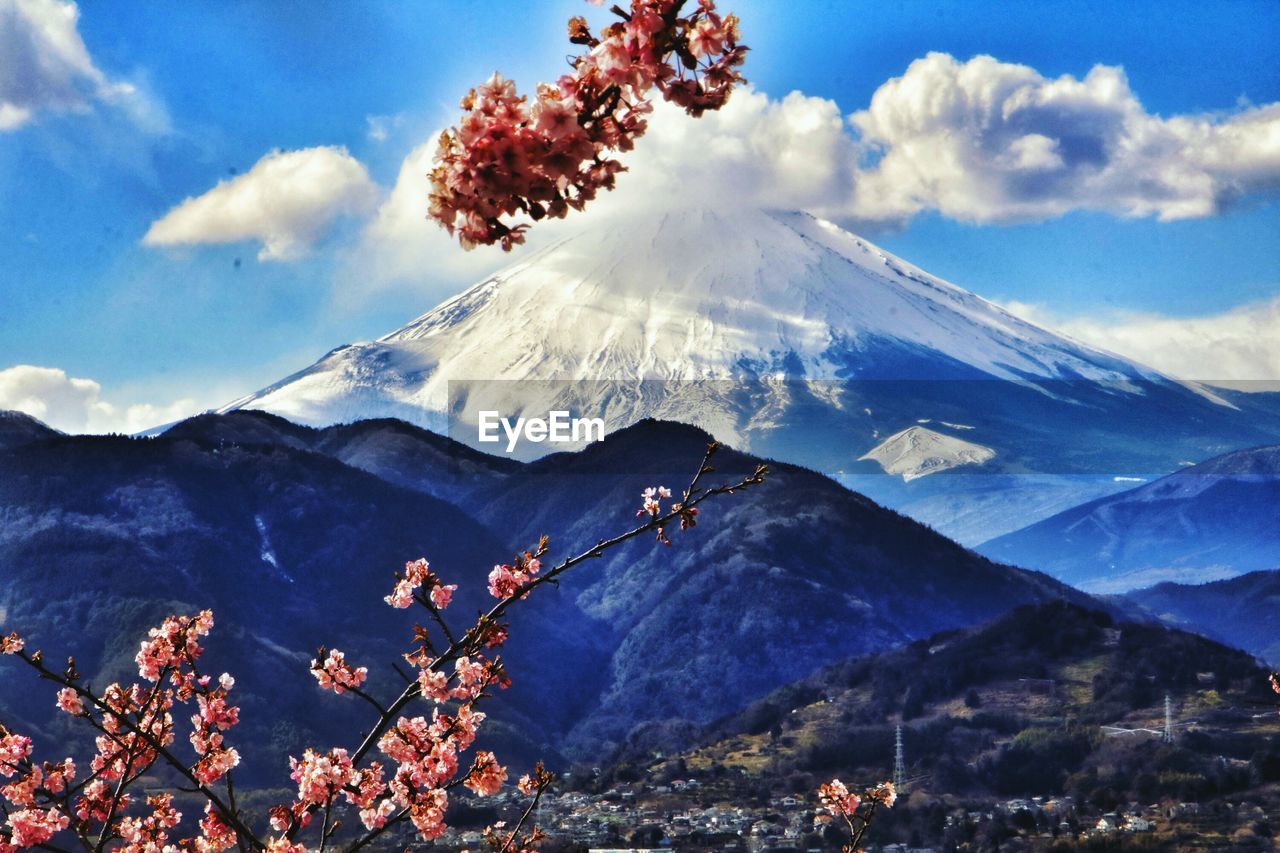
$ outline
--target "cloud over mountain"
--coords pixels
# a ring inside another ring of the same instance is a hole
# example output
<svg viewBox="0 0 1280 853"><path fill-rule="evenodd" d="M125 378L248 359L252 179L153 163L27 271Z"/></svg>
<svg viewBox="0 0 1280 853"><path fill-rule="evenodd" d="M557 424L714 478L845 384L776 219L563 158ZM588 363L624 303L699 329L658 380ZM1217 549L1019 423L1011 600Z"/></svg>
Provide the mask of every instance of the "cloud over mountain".
<svg viewBox="0 0 1280 853"><path fill-rule="evenodd" d="M1242 306L1217 314L1198 317L1175 317L1152 313L1127 313L1109 317L1058 317L1038 306L1014 302L1004 304L1010 311L1031 321L1052 326L1075 338L1103 349L1121 354L1180 379L1205 381L1255 390L1280 388L1280 297L1266 301Z"/></svg>

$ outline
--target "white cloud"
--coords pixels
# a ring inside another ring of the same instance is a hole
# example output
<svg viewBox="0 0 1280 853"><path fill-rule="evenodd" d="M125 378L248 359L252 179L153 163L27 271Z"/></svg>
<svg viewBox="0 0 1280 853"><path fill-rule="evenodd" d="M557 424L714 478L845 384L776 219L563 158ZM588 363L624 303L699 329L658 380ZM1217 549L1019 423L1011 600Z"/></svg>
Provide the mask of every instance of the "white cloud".
<svg viewBox="0 0 1280 853"><path fill-rule="evenodd" d="M647 134L638 142L636 150L624 159L629 172L619 177L619 191L610 204L617 207L660 206L722 202L782 208L803 208L826 214L837 213L849 195L855 178L858 149L834 101L794 92L777 101L746 86L735 93L723 109L694 120L664 101L656 104Z"/></svg>
<svg viewBox="0 0 1280 853"><path fill-rule="evenodd" d="M1169 220L1214 215L1244 196L1280 191L1280 103L1225 114L1158 117L1147 112L1129 87L1122 68L1097 65L1082 80L1067 75L1051 81L1029 67L980 56L963 63L944 53L933 53L912 63L903 75L879 86L868 107L843 119L836 102L795 92L778 101L747 88L737 92L723 110L693 121L665 103L657 105L649 132L627 160L631 173L620 178L619 200L629 206L715 199L730 203L806 209L854 225L900 225L919 212L933 210L960 221L983 223L1042 220L1080 209Z"/></svg>
<svg viewBox="0 0 1280 853"><path fill-rule="evenodd" d="M53 427L69 433L132 433L189 416L202 409L192 399L183 399L166 405L142 404L122 405L114 404L102 398L102 389L99 383L90 379L69 377L62 369L23 365L0 370L0 410L17 410L33 416Z"/></svg>
<svg viewBox="0 0 1280 853"><path fill-rule="evenodd" d="M1238 307L1220 314L1198 317L1179 318L1153 313L1125 313L1102 319L1058 316L1042 307L1018 302L1003 303L1010 311L1034 322L1052 327L1077 339L1148 365L1172 377L1257 390L1280 390L1280 296L1267 301Z"/></svg>
<svg viewBox="0 0 1280 853"><path fill-rule="evenodd" d="M158 246L231 243L251 240L260 242L259 260L291 261L305 255L311 246L326 235L339 216L366 214L375 207L380 192L363 165L341 147L315 147L293 151L271 153L261 159L247 173L222 182L198 197L188 198L151 225L143 240L144 245Z"/></svg>
<svg viewBox="0 0 1280 853"><path fill-rule="evenodd" d="M78 31L79 10L75 3L58 0L0 0L0 105L0 132L13 131L33 121L42 112L85 112L96 100L120 108L141 125L162 130L165 123L161 110L131 83L108 78L94 63Z"/></svg>
<svg viewBox="0 0 1280 853"><path fill-rule="evenodd" d="M1185 115L1165 119L1147 112L1131 90L1122 68L1096 65L1081 79L1066 75L1050 81L1031 68L980 56L963 63L944 53L931 53L876 90L869 107L850 116L865 157L875 161L858 172L850 213L870 219L903 220L923 210L936 210L956 220L975 222L1038 220L1081 209L1170 220L1214 215L1242 196L1280 190L1280 103L1222 115Z"/></svg>
<svg viewBox="0 0 1280 853"><path fill-rule="evenodd" d="M484 247L468 252L463 250L455 240L428 218L429 174L437 143L434 135L429 141L416 147L403 161L395 184L363 231L359 244L352 249L347 258L352 286L363 292L396 282L408 282L418 285L425 281L444 279L456 284L499 267L511 258L496 248Z"/></svg>

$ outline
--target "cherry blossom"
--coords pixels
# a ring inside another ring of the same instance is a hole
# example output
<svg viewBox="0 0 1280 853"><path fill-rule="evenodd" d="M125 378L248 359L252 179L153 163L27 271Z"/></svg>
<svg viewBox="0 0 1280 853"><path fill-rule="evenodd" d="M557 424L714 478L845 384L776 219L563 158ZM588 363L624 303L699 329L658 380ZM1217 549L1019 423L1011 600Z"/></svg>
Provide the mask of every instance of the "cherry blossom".
<svg viewBox="0 0 1280 853"><path fill-rule="evenodd" d="M57 707L66 713L76 716L84 714L85 710L83 701L73 688L68 687L60 689L57 695L56 702Z"/></svg>
<svg viewBox="0 0 1280 853"><path fill-rule="evenodd" d="M448 585L440 584L432 588L429 595L432 603L437 609L442 610L446 609L451 602L453 593L458 589L457 585Z"/></svg>
<svg viewBox="0 0 1280 853"><path fill-rule="evenodd" d="M337 694L341 694L352 688L357 688L367 679L367 667L355 667L347 663L343 652L335 649L330 651L323 663L313 659L311 663L312 672L322 688L330 690Z"/></svg>
<svg viewBox="0 0 1280 853"><path fill-rule="evenodd" d="M357 776L347 750L338 748L320 755L308 749L301 760L291 758L292 778L297 784L300 802L323 805L329 802L350 782Z"/></svg>
<svg viewBox="0 0 1280 853"><path fill-rule="evenodd" d="M670 489L660 486L646 488L641 494L642 500L642 508L636 512L637 516L648 515L656 518L661 512L661 500L671 497Z"/></svg>
<svg viewBox="0 0 1280 853"><path fill-rule="evenodd" d="M132 849L160 851L166 849L169 836L168 831L176 827L183 816L172 806L172 795L165 793L148 797L147 804L152 810L151 814L145 817L132 816L121 819L117 825L117 830L120 836Z"/></svg>
<svg viewBox="0 0 1280 853"><path fill-rule="evenodd" d="M742 77L738 70L748 49L739 43L739 22L734 15L720 15L713 0L700 0L694 9L682 15L685 0L632 0L629 13L614 7L621 19L594 35L583 17L569 20L569 39L587 51L571 60L571 72L535 88L533 100L517 94L515 84L496 73L462 99L463 119L441 135L431 177L430 215L466 248L499 243L505 251L524 241L528 221L564 217L570 209L581 209L602 190L611 190L624 167L614 154L629 151L647 128L651 89L695 117L723 106Z"/></svg>
<svg viewBox="0 0 1280 853"><path fill-rule="evenodd" d="M464 783L466 787L481 796L489 796L498 792L507 778L507 771L497 762L496 758L492 752L484 751L477 753L471 770Z"/></svg>
<svg viewBox="0 0 1280 853"><path fill-rule="evenodd" d="M0 776L11 778L18 770L19 762L31 754L32 742L30 738L22 735L14 734L6 734L0 737Z"/></svg>
<svg viewBox="0 0 1280 853"><path fill-rule="evenodd" d="M42 768L33 765L28 773L19 777L13 782L0 788L0 795L12 805L20 807L30 807L36 805L36 795L44 786L44 774Z"/></svg>
<svg viewBox="0 0 1280 853"><path fill-rule="evenodd" d="M12 842L17 847L33 847L47 843L58 832L68 827L71 819L54 808L45 810L30 808L11 812L8 817L8 824L12 832Z"/></svg>
<svg viewBox="0 0 1280 853"><path fill-rule="evenodd" d="M206 812L199 825L200 834L195 841L196 849L201 853L219 853L237 845L235 830L217 814L211 803L206 806Z"/></svg>
<svg viewBox="0 0 1280 853"><path fill-rule="evenodd" d="M819 800L825 807L848 814L855 814L861 803L861 797L849 791L846 785L838 779L833 780L821 786L818 791Z"/></svg>
<svg viewBox="0 0 1280 853"><path fill-rule="evenodd" d="M869 827L878 807L892 807L896 800L896 790L891 782L882 782L861 793L851 792L845 784L837 778L818 787L818 802L830 813L824 818L829 821L833 815L843 821L850 835L850 842L842 846L842 853L858 853L860 841Z"/></svg>
<svg viewBox="0 0 1280 853"><path fill-rule="evenodd" d="M495 565L488 577L488 591L494 598L506 599L521 595L524 588L531 584L540 567L540 561L532 558L517 559L515 566L505 564Z"/></svg>
<svg viewBox="0 0 1280 853"><path fill-rule="evenodd" d="M429 570L429 564L427 560L421 558L406 563L403 576L399 576L392 593L385 597L384 601L393 607L401 609L409 607L414 601L414 593L432 576Z"/></svg>
<svg viewBox="0 0 1280 853"><path fill-rule="evenodd" d="M158 681L166 668L185 662L194 662L203 651L198 642L199 637L207 635L213 626L213 613L206 609L192 619L171 616L167 618L161 626L150 630L149 639L143 642L135 659L139 667L139 674L149 681Z"/></svg>
<svg viewBox="0 0 1280 853"><path fill-rule="evenodd" d="M897 798L897 792L892 782L885 781L877 784L868 794L869 798L875 800L888 807L892 807L895 803Z"/></svg>

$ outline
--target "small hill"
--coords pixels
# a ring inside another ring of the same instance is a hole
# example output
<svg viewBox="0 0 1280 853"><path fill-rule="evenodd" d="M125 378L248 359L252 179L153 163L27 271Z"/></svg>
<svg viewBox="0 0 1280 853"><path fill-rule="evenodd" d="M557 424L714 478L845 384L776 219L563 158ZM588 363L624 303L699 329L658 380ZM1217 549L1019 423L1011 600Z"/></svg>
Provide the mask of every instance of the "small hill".
<svg viewBox="0 0 1280 853"><path fill-rule="evenodd" d="M1155 624L1117 622L1108 614L1065 603L1025 606L978 628L944 632L893 651L850 659L775 691L746 709L702 729L700 746L673 754L661 741L672 732L656 726L635 738L600 778L575 777L582 790L673 791L646 795L643 807L660 813L680 802L743 803L782 813L783 827L792 802L791 828L811 826L813 790L833 776L860 785L892 777L896 726L902 725L906 774L904 795L892 811L878 817L870 841L942 849L1078 849L1104 813L1149 817L1152 831L1130 848L1124 834L1095 840L1098 849L1192 849L1254 849L1256 817L1280 807L1280 719L1265 671L1250 656L1199 636ZM1163 740L1166 694L1173 710L1173 742Z"/></svg>
<svg viewBox="0 0 1280 853"><path fill-rule="evenodd" d="M0 414L0 450L15 448L23 445L54 438L62 434L35 418L18 411L2 410Z"/></svg>

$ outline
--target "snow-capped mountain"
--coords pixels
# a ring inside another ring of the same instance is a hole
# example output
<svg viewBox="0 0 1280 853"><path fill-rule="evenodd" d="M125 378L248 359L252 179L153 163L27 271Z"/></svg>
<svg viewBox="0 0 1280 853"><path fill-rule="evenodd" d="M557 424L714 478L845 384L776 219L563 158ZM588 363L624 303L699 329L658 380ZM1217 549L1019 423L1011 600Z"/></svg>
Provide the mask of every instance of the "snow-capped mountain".
<svg viewBox="0 0 1280 853"><path fill-rule="evenodd" d="M1152 372L1019 319L991 303L931 275L837 226L802 213L726 212L694 209L587 229L497 273L380 340L338 348L312 366L227 408L258 407L314 426L386 414L438 429L447 405L449 380L582 380L935 379L958 376L1076 378L1121 381L1155 376Z"/></svg>
<svg viewBox="0 0 1280 853"><path fill-rule="evenodd" d="M1230 401L1032 324L827 222L802 213L689 209L624 220L604 219L496 273L405 326L375 341L339 347L308 368L225 408L260 408L312 426L390 415L444 433L481 449L501 452L503 445L480 445L475 426L480 410L534 417L558 408L583 417L602 417L609 432L648 417L687 421L745 449L798 461L833 474L946 530L955 507L931 508L938 490L950 494L951 484L918 489L919 484L953 476L952 465L930 466L909 485L865 480L885 439L925 420L936 420L933 442L972 444L964 470L1083 475L1069 490L1072 499L1114 491L1114 475L1157 476L1185 457L1196 459L1261 440ZM951 529L963 541L979 541L1004 531L984 521L978 530ZM525 442L518 452L527 458L567 447ZM1223 436L1220 424L1248 425L1249 436ZM1064 498L1041 502L1046 515L1075 501ZM1085 443L1064 437L1094 431ZM955 423L972 427L956 438Z"/></svg>

